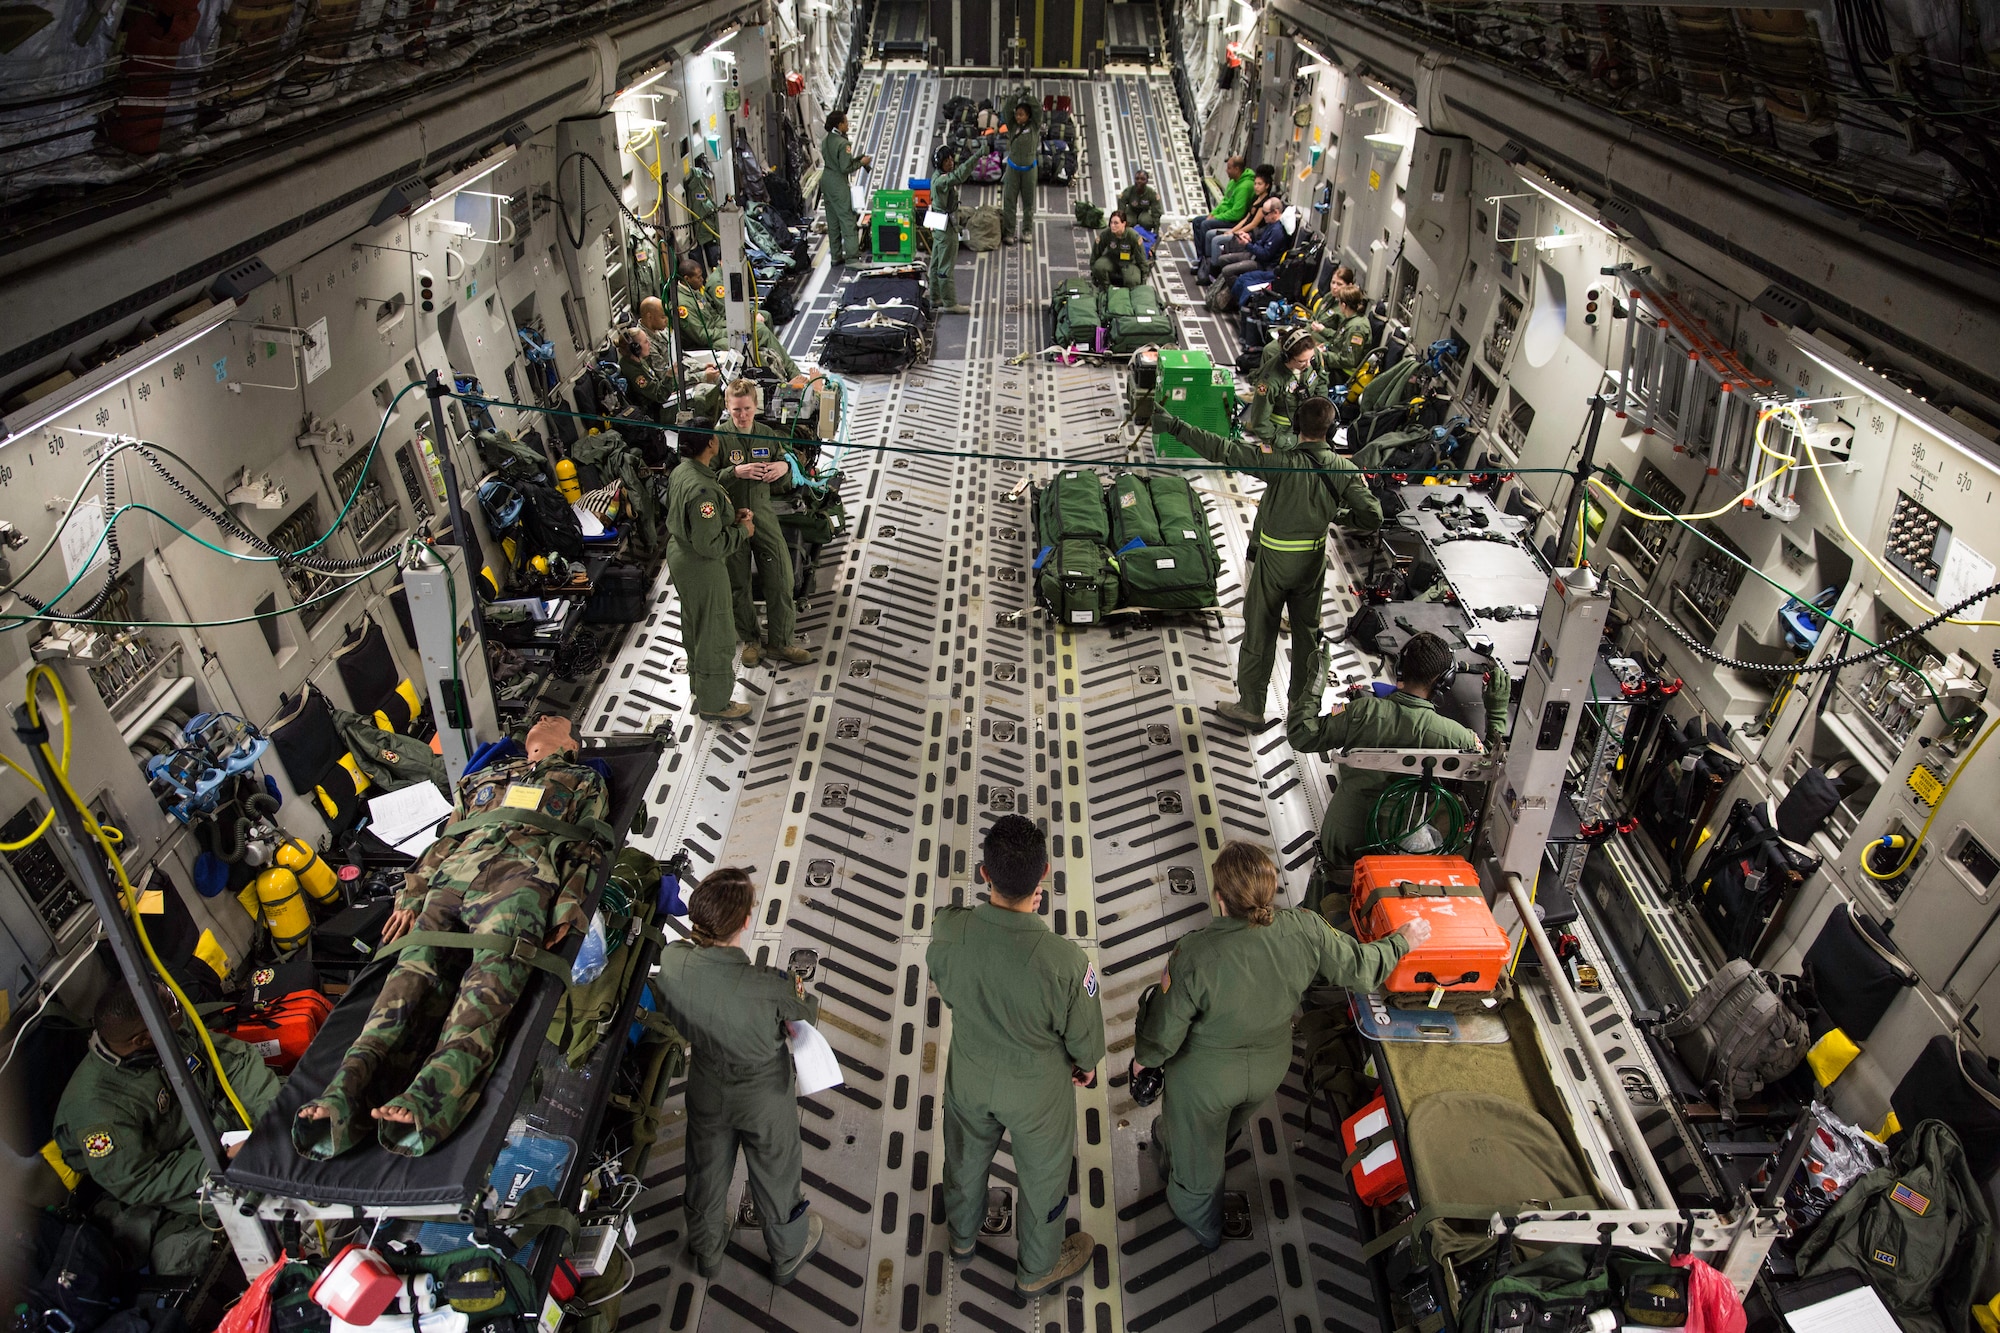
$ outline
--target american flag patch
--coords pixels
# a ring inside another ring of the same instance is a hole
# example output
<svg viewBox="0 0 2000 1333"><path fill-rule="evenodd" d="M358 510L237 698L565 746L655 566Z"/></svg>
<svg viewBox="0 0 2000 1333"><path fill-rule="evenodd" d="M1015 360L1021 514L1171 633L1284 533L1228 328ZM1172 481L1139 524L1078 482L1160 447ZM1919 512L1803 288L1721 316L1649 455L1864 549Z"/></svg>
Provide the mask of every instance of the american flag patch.
<svg viewBox="0 0 2000 1333"><path fill-rule="evenodd" d="M1932 1202L1926 1197L1909 1188L1906 1184L1897 1181L1892 1190L1890 1201L1903 1206L1919 1216L1925 1215Z"/></svg>

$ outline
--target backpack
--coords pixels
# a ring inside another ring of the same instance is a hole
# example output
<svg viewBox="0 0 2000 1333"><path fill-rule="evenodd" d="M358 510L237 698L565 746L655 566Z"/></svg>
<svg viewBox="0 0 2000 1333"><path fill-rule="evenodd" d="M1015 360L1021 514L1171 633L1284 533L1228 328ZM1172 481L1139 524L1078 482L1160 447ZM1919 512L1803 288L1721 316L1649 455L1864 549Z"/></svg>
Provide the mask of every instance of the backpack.
<svg viewBox="0 0 2000 1333"><path fill-rule="evenodd" d="M1161 528L1147 479L1137 473L1123 472L1114 476L1110 487L1109 512L1111 527L1110 543L1121 554L1134 547L1164 545Z"/></svg>
<svg viewBox="0 0 2000 1333"><path fill-rule="evenodd" d="M1105 614L1118 606L1120 584L1117 566L1103 546L1095 540L1070 538L1043 547L1035 560L1041 598L1058 621L1065 625L1086 625L1100 622Z"/></svg>
<svg viewBox="0 0 2000 1333"><path fill-rule="evenodd" d="M1155 291L1149 284L1131 288L1113 287L1106 292L1104 300L1105 351L1127 355L1146 346L1174 342L1175 330L1171 315L1162 308Z"/></svg>
<svg viewBox="0 0 2000 1333"><path fill-rule="evenodd" d="M1218 605L1216 579L1209 571L1207 555L1201 545L1140 546L1121 554L1117 562L1123 605L1153 609L1199 609Z"/></svg>
<svg viewBox="0 0 2000 1333"><path fill-rule="evenodd" d="M1737 1099L1753 1096L1769 1083L1791 1073L1802 1062L1811 1043L1805 1019L1790 995L1790 985L1738 958L1720 968L1683 1009L1657 1029L1660 1036L1671 1040L1684 1065L1715 1101L1725 1120L1734 1120Z"/></svg>
<svg viewBox="0 0 2000 1333"><path fill-rule="evenodd" d="M1060 473L1042 488L1036 500L1035 523L1038 543L1051 544L1070 539L1081 539L1102 545L1109 542L1110 532L1102 479L1092 470L1070 469Z"/></svg>
<svg viewBox="0 0 2000 1333"><path fill-rule="evenodd" d="M513 481L542 478L548 465L540 448L510 433L494 429L482 429L474 436L478 452L483 462L505 480Z"/></svg>
<svg viewBox="0 0 2000 1333"><path fill-rule="evenodd" d="M1905 1333L1967 1333L1971 1326L1969 1311L1991 1248L1993 1221L1984 1192L1969 1170L1960 1140L1943 1121L1925 1120L1900 1139L1888 1163L1855 1181L1800 1247L1797 1258L1800 1273L1808 1277L1845 1268L1862 1272Z"/></svg>
<svg viewBox="0 0 2000 1333"><path fill-rule="evenodd" d="M1003 225L1000 211L997 207L986 205L973 208L966 213L966 244L969 251L980 252L996 250L1002 245Z"/></svg>
<svg viewBox="0 0 2000 1333"><path fill-rule="evenodd" d="M1779 835L1774 800L1756 803L1740 798L1733 804L1728 822L1692 881L1698 896L1700 914L1728 958L1750 958L1776 907L1820 867L1821 859L1806 848Z"/></svg>
<svg viewBox="0 0 2000 1333"><path fill-rule="evenodd" d="M1057 286L1052 300L1053 342L1061 347L1084 344L1095 347L1101 319L1100 294L1089 277L1079 277L1065 280Z"/></svg>
<svg viewBox="0 0 2000 1333"><path fill-rule="evenodd" d="M1552 1246L1521 1263L1513 1263L1513 1243L1508 1239L1490 1280L1472 1290L1460 1306L1457 1327L1465 1333L1488 1333L1495 1330L1545 1330L1582 1333L1591 1327L1589 1313L1606 1309L1619 1316L1618 1327L1691 1327L1691 1272L1668 1264L1645 1251L1610 1247ZM1721 1299L1703 1288L1712 1301Z"/></svg>
<svg viewBox="0 0 2000 1333"><path fill-rule="evenodd" d="M91 1333L125 1303L129 1269L113 1244L94 1224L82 1221L66 1222L51 1212L39 1215L35 1247L35 1271L39 1276L30 1294L44 1311L59 1311L69 1319L73 1333Z"/></svg>
<svg viewBox="0 0 2000 1333"><path fill-rule="evenodd" d="M1219 576L1221 564L1209 525L1209 516L1204 503L1185 475L1178 473L1166 473L1150 476L1147 482L1162 544L1169 546L1193 546L1203 551L1211 580Z"/></svg>
<svg viewBox="0 0 2000 1333"><path fill-rule="evenodd" d="M1087 200L1077 200L1073 206L1073 212L1077 225L1094 230L1101 229L1105 224L1106 214L1102 208Z"/></svg>
<svg viewBox="0 0 2000 1333"><path fill-rule="evenodd" d="M584 549L581 525L569 503L560 493L548 486L533 482L523 482L518 486L524 505L522 519L524 532L520 547L523 557L536 554L555 554L576 562L583 559Z"/></svg>

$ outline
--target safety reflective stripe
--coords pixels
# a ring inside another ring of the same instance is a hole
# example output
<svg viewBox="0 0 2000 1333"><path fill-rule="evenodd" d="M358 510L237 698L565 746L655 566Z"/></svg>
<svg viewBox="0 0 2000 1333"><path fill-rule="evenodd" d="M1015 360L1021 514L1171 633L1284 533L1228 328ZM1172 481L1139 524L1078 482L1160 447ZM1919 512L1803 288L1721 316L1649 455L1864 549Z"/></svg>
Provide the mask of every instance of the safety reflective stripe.
<svg viewBox="0 0 2000 1333"><path fill-rule="evenodd" d="M1271 550L1285 552L1309 552L1321 550L1322 539L1278 539L1260 531L1258 535L1260 545Z"/></svg>

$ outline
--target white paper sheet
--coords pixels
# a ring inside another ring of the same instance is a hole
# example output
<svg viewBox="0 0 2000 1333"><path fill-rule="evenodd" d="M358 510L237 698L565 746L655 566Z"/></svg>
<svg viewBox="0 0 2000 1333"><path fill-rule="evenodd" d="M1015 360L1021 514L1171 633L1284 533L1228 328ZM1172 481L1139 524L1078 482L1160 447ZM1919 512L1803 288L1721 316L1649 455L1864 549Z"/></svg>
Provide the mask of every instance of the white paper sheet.
<svg viewBox="0 0 2000 1333"><path fill-rule="evenodd" d="M926 229L936 232L940 232L946 229L949 224L950 218L949 213L942 213L934 209L927 209L922 223Z"/></svg>
<svg viewBox="0 0 2000 1333"><path fill-rule="evenodd" d="M452 814L452 805L431 781L423 781L406 788L369 799L369 807L375 835L408 855L419 856L436 840L438 823Z"/></svg>
<svg viewBox="0 0 2000 1333"><path fill-rule="evenodd" d="M808 1096L842 1084L844 1080L831 1046L812 1024L800 1021L788 1022L789 1044L797 1076L797 1095Z"/></svg>
<svg viewBox="0 0 2000 1333"><path fill-rule="evenodd" d="M1935 597L1941 606L1953 606L1963 598L1992 584L1995 566L1954 533L1939 576ZM1986 602L1982 600L1958 613L1962 618L1977 619L1982 617Z"/></svg>
<svg viewBox="0 0 2000 1333"><path fill-rule="evenodd" d="M1799 1310L1786 1313L1783 1318L1793 1333L1899 1333L1899 1326L1872 1287L1863 1286Z"/></svg>
<svg viewBox="0 0 2000 1333"><path fill-rule="evenodd" d="M589 538L602 536L606 527L599 517L578 503L573 502L571 507L578 520L583 536Z"/></svg>
<svg viewBox="0 0 2000 1333"><path fill-rule="evenodd" d="M871 206L870 191L865 179L855 178L850 183L850 199L852 208L858 213L867 211Z"/></svg>

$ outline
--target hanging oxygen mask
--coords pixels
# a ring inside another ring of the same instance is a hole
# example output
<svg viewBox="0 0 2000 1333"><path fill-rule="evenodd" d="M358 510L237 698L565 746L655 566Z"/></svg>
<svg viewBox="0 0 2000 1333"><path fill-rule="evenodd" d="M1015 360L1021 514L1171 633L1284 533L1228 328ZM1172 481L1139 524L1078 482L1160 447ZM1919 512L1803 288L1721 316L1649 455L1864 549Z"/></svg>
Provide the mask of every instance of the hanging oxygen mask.
<svg viewBox="0 0 2000 1333"><path fill-rule="evenodd" d="M226 780L251 769L269 748L270 741L254 726L235 714L206 712L197 715L183 727L180 744L171 752L151 758L146 765L147 777L162 789L162 801L177 797L167 810L184 825L216 809Z"/></svg>

